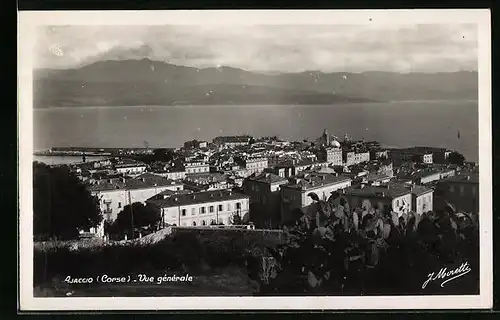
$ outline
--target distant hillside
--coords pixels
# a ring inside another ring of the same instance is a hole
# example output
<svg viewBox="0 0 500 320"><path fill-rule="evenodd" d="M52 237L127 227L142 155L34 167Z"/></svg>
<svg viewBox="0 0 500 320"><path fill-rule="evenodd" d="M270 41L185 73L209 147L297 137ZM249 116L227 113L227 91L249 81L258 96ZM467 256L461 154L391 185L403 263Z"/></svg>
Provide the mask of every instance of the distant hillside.
<svg viewBox="0 0 500 320"><path fill-rule="evenodd" d="M310 72L279 74L261 74L228 67L199 69L143 59L142 60L108 61L99 62L77 69L61 70L41 69L34 72L34 95L35 107L67 106L114 105L231 104L328 104L358 102L405 100L450 100L477 99L477 72L467 72L425 74L421 73L403 74L382 72L346 73L332 73Z"/></svg>

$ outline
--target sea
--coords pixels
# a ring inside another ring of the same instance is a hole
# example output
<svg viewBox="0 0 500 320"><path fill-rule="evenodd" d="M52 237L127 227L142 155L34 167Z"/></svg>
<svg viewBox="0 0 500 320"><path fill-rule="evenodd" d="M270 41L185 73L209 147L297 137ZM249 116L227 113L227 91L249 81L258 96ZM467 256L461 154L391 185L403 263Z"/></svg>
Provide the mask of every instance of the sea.
<svg viewBox="0 0 500 320"><path fill-rule="evenodd" d="M478 161L478 101L406 101L404 102L340 104L332 105L264 105L234 106L230 105L162 106L71 107L34 109L34 150L44 150L54 147L67 146L124 148L128 147L175 148L182 146L185 141L194 139L211 141L215 136L247 134L258 137L263 136L276 136L288 140L317 139L325 129L342 140L346 134L352 139L378 140L385 147L431 146L447 148L461 152L470 161ZM35 160L56 161L81 161L81 157L35 157Z"/></svg>

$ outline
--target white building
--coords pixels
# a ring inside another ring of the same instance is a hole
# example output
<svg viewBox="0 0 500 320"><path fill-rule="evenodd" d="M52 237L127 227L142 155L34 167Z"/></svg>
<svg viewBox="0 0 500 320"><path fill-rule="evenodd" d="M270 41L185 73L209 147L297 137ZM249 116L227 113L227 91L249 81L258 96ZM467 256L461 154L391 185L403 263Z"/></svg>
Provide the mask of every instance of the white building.
<svg viewBox="0 0 500 320"><path fill-rule="evenodd" d="M119 179L101 180L87 186L91 193L99 199L100 208L105 220L111 222L116 220L118 213L127 205L137 202L144 202L148 199L157 194L166 190L178 191L183 190L183 184L175 181L166 179L157 175L146 173L137 177L127 179L123 178Z"/></svg>
<svg viewBox="0 0 500 320"><path fill-rule="evenodd" d="M185 171L186 175L193 174L205 173L209 173L210 169L209 163L198 161L194 162L188 162L184 163Z"/></svg>
<svg viewBox="0 0 500 320"><path fill-rule="evenodd" d="M299 209L310 206L314 202L312 198L308 196L311 193L315 193L321 200L327 200L330 196L332 192L344 189L350 186L352 181L349 177L343 176L335 176L331 174L312 173L303 173L291 179L290 180L290 184L281 186L281 216L282 222L288 222L291 218L291 214L294 209Z"/></svg>
<svg viewBox="0 0 500 320"><path fill-rule="evenodd" d="M247 174L250 175L256 173L260 173L264 171L264 169L268 168L268 159L266 158L248 158L243 161L243 165L246 170L247 170Z"/></svg>
<svg viewBox="0 0 500 320"><path fill-rule="evenodd" d="M145 172L147 168L145 164L139 163L127 163L123 164L116 164L115 169L118 173L126 175L139 175Z"/></svg>
<svg viewBox="0 0 500 320"><path fill-rule="evenodd" d="M249 203L249 196L228 190L219 190L215 191L200 192L188 194L181 194L166 196L162 199L158 200L148 200L148 202L160 208L163 222L168 225L185 226L205 226L222 223L226 225L232 224L234 215L239 215L244 221L248 221Z"/></svg>
<svg viewBox="0 0 500 320"><path fill-rule="evenodd" d="M344 192L344 196L347 200L352 208L359 208L365 205L365 203L369 202L371 207L375 207L383 208L386 206L390 206L394 212L396 212L399 216L412 210L412 193L410 185L388 183L387 185L373 186L364 186L357 188L347 188Z"/></svg>
<svg viewBox="0 0 500 320"><path fill-rule="evenodd" d="M433 210L433 189L422 186L411 186L412 200L412 209L415 213L420 214Z"/></svg>
<svg viewBox="0 0 500 320"><path fill-rule="evenodd" d="M329 163L327 164L337 166L341 166L343 165L342 158L342 151L340 148L328 147L326 148L324 147L319 150L317 155L319 161Z"/></svg>

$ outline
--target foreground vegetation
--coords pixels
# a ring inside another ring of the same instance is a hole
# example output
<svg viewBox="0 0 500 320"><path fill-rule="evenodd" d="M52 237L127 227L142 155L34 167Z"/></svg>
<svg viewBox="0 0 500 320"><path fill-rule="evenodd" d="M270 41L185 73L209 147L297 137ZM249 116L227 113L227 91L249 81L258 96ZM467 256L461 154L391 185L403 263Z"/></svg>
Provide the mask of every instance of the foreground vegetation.
<svg viewBox="0 0 500 320"><path fill-rule="evenodd" d="M400 217L389 208L370 208L369 204L362 208L350 209L346 201L341 197L332 196L328 201L320 201L314 193L309 195L317 200L312 208L313 214L304 214L297 224L286 229L290 242L284 245L269 249L273 257L264 267L271 276L261 287L260 294L283 295L302 295L306 294L335 295L349 294L358 295L423 294L479 294L479 236L477 219L469 215L455 212L452 206L440 212L428 212L420 216L414 213L404 214ZM423 284L432 272L438 273L441 268L455 269L465 262L470 266L471 272L460 279L455 280L441 288L441 281L433 282L423 288Z"/></svg>

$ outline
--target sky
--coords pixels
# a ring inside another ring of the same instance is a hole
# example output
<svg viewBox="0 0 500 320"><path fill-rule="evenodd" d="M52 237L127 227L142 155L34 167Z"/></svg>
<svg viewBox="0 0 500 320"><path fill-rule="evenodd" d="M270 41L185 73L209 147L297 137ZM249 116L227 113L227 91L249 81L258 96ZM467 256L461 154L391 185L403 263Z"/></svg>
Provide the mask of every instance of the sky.
<svg viewBox="0 0 500 320"><path fill-rule="evenodd" d="M39 31L35 48L34 68L75 68L103 60L148 59L175 64L202 68L209 67L225 66L260 72L299 72L313 70L325 72L353 72L376 71L411 72L450 72L464 70L477 70L477 25L426 24L422 25L330 25L314 26L295 25L219 26L102 26L69 26L43 27Z"/></svg>

